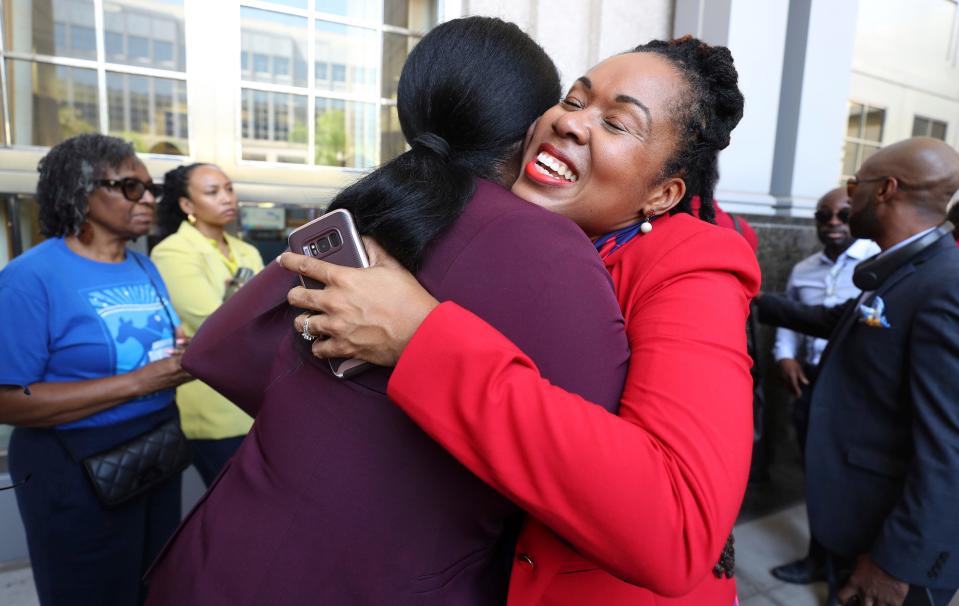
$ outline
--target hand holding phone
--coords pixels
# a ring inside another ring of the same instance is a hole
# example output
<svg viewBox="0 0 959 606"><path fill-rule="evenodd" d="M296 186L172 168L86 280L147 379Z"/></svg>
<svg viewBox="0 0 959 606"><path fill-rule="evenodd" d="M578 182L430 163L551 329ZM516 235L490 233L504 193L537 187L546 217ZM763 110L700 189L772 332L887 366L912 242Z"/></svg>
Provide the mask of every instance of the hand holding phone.
<svg viewBox="0 0 959 606"><path fill-rule="evenodd" d="M287 240L291 251L340 265L357 268L369 268L369 260L351 214L346 209L337 209L307 223L293 231ZM361 360L338 358L328 359L333 374L340 378L345 378L358 373L371 365ZM300 280L304 287L321 289L326 286L313 279L301 276Z"/></svg>

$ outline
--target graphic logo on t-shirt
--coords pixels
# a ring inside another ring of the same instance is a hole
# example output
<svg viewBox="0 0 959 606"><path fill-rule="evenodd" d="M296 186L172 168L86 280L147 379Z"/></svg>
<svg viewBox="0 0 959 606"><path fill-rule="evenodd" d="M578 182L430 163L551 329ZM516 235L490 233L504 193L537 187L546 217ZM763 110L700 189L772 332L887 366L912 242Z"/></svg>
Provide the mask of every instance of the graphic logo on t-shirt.
<svg viewBox="0 0 959 606"><path fill-rule="evenodd" d="M113 339L115 350L115 373L120 374L129 372L151 362L168 357L168 350L173 347L173 330L161 300L152 285L139 284L84 291L85 295Z"/></svg>

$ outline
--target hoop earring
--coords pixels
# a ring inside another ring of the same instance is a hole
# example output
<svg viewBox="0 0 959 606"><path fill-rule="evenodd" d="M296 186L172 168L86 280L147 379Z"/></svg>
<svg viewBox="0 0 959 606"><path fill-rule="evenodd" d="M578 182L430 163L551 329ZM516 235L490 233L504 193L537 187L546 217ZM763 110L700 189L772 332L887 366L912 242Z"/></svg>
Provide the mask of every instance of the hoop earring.
<svg viewBox="0 0 959 606"><path fill-rule="evenodd" d="M188 222L192 225L195 225L197 221L196 216L192 213L188 213L187 218Z"/></svg>

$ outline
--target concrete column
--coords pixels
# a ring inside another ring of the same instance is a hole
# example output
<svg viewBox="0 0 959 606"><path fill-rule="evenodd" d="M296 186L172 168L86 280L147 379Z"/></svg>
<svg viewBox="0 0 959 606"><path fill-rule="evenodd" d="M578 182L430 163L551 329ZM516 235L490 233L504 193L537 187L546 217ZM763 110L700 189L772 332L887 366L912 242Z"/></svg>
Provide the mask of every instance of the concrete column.
<svg viewBox="0 0 959 606"><path fill-rule="evenodd" d="M795 216L811 216L818 198L838 185L855 37L858 8L858 0L835 2L824 0L791 0L778 124L776 131L776 145L770 191L777 199L777 213Z"/></svg>
<svg viewBox="0 0 959 606"><path fill-rule="evenodd" d="M786 39L786 29L789 4L787 0L676 0L673 35L680 36L689 33L711 44L727 46L732 52L739 75L739 84L745 98L744 117L733 133L730 146L720 155L720 176L716 196L723 208L729 212L755 214L774 214L776 201L769 191L779 112L780 86Z"/></svg>

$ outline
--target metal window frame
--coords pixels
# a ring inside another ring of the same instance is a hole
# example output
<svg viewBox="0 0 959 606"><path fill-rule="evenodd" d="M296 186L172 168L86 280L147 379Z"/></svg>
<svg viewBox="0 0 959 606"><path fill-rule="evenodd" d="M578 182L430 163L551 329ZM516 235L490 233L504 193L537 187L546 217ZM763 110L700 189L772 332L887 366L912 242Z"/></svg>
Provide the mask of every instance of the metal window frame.
<svg viewBox="0 0 959 606"><path fill-rule="evenodd" d="M7 77L7 60L16 60L93 70L97 72L99 130L100 134L109 134L108 106L106 76L107 72L119 73L177 80L187 82L187 72L109 62L105 58L105 31L103 7L103 0L93 0L94 10L94 25L96 40L96 59L87 59L5 50L4 27L5 0L0 0L0 96L2 96L4 142L0 149L15 150L30 152L48 149L44 146L14 144L12 134L12 126L9 108L9 93ZM187 117L187 138L188 146L192 151L194 143L188 104ZM187 19L184 18L184 52L189 54L186 48L189 42ZM162 154L153 154L138 151L138 155L168 157ZM190 158L192 153L181 158Z"/></svg>
<svg viewBox="0 0 959 606"><path fill-rule="evenodd" d="M382 130L381 117L383 107L396 107L396 100L382 97L382 88L377 95L350 93L335 91L317 91L316 86L316 22L321 21L373 31L377 36L376 54L379 59L380 84L382 82L384 33L390 33L420 38L426 34L420 31L386 24L350 18L315 10L315 0L308 0L308 9L302 9L272 3L262 0L242 0L236 4L237 11L248 8L307 19L307 86L303 87L245 80L241 71L236 92L236 130L238 134L235 160L238 165L303 166L298 164L242 159L242 134L243 90L249 90L280 93L307 97L307 161L305 166L329 168L352 173L365 173L369 168L345 167L333 167L316 163L315 121L316 117L316 100L320 98L340 100L345 102L366 103L374 106L374 120L377 136L374 153L376 158L382 161ZM251 125L250 133L256 132Z"/></svg>
<svg viewBox="0 0 959 606"><path fill-rule="evenodd" d="M949 122L948 121L919 114L913 114L913 132L915 129L915 123L917 119L922 119L928 122L927 132L923 136L931 137L932 128L935 123L942 124L947 137L948 135Z"/></svg>
<svg viewBox="0 0 959 606"><path fill-rule="evenodd" d="M862 112L860 115L858 134L861 136L853 137L844 134L843 140L843 152L844 154L842 162L844 169L844 161L846 150L849 144L855 144L859 145L856 152L856 171L862 164L863 145L867 145L882 148L882 139L886 132L885 126L888 113L888 108L875 105L865 102L851 99L846 103L862 106ZM879 110L883 112L883 118L880 130L879 139L869 139L862 137L865 130L865 117L870 110ZM848 178L854 175L847 175L843 173L840 178L842 183ZM847 110L847 125L849 115Z"/></svg>

